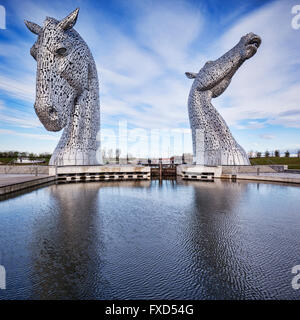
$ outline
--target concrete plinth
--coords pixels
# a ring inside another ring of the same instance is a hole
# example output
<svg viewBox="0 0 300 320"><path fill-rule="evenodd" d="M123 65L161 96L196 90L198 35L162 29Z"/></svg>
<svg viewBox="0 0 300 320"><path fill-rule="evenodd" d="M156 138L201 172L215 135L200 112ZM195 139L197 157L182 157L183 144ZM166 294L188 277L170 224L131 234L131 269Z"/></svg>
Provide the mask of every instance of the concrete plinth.
<svg viewBox="0 0 300 320"><path fill-rule="evenodd" d="M59 167L51 166L49 168L49 175L56 175L59 180L68 180L66 181L75 180L150 180L150 167L139 166L125 165L107 165L105 166L57 166Z"/></svg>
<svg viewBox="0 0 300 320"><path fill-rule="evenodd" d="M214 178L220 178L222 174L222 166L213 166L193 165L181 165L177 167L177 174L181 176L182 176L183 179L192 180L213 181Z"/></svg>

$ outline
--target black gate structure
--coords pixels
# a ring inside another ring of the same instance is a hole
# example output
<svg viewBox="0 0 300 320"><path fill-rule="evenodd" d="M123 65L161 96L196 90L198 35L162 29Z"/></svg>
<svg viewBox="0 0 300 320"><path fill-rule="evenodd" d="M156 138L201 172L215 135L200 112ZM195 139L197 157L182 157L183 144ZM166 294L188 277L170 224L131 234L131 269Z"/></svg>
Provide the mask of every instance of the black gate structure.
<svg viewBox="0 0 300 320"><path fill-rule="evenodd" d="M173 164L149 164L147 165L151 167L151 178L154 179L176 179L177 171L176 169L177 165Z"/></svg>

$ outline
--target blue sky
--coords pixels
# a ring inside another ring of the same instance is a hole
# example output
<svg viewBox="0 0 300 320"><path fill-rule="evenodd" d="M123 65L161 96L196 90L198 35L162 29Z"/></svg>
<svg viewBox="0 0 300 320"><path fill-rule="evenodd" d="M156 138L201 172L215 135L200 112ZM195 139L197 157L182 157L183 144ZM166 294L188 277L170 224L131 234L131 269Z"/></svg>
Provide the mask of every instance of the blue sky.
<svg viewBox="0 0 300 320"><path fill-rule="evenodd" d="M123 151L122 139L118 139L119 123L128 125L128 151L137 156L150 156L178 154L192 151L187 108L187 99L192 82L183 75L185 71L197 72L207 60L214 60L233 47L245 33L254 32L262 37L263 42L257 54L240 68L226 92L212 102L228 123L238 142L247 150L261 151L278 149L291 150L300 148L300 76L300 30L294 30L291 26L293 1L236 0L222 1L131 0L93 1L68 0L36 1L0 0L6 11L6 30L0 30L0 150L13 150L40 152L53 152L61 133L48 132L39 121L34 111L36 62L28 53L37 36L28 31L23 22L24 18L42 25L46 15L60 19L80 6L79 16L75 28L89 45L96 61L100 83L101 120L103 147L114 149L118 144ZM154 147L154 140L160 141Z"/></svg>

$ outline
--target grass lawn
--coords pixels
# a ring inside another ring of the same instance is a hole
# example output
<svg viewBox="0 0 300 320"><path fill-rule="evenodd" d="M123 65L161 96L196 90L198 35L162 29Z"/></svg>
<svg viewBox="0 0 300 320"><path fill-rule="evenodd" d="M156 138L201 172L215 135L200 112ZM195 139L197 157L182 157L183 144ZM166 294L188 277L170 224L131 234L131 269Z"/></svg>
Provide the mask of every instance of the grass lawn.
<svg viewBox="0 0 300 320"><path fill-rule="evenodd" d="M264 157L260 158L250 158L250 163L253 165L270 165L275 164L284 165L288 165L288 169L300 169L300 158L296 157Z"/></svg>
<svg viewBox="0 0 300 320"><path fill-rule="evenodd" d="M3 158L0 157L0 164L9 164L13 160L16 158L11 157Z"/></svg>

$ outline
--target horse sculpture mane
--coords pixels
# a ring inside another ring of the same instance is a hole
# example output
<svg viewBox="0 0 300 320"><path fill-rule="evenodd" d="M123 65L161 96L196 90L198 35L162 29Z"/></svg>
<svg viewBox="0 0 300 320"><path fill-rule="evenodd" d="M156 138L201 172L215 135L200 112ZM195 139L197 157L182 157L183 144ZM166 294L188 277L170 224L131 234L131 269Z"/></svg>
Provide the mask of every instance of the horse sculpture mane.
<svg viewBox="0 0 300 320"><path fill-rule="evenodd" d="M186 73L187 77L194 80L189 96L188 105L190 122L192 131L193 149L194 157L196 164L203 165L250 165L247 155L243 148L236 142L223 118L211 103L211 99L217 97L223 93L229 85L234 74L244 62L255 54L261 43L261 38L252 33L250 33L241 38L240 42L216 61L208 61L198 73Z"/></svg>
<svg viewBox="0 0 300 320"><path fill-rule="evenodd" d="M61 138L50 160L50 165L93 165L101 163L101 156L97 157L97 151L100 147L100 142L97 141L97 135L100 130L100 116L99 87L96 66L90 50L82 38L73 28L76 22L79 10L78 8L61 21L47 17L42 27L32 22L24 21L29 30L39 36L29 52L37 62L36 100L34 106L37 115L46 129L50 131L58 131L64 128Z"/></svg>

